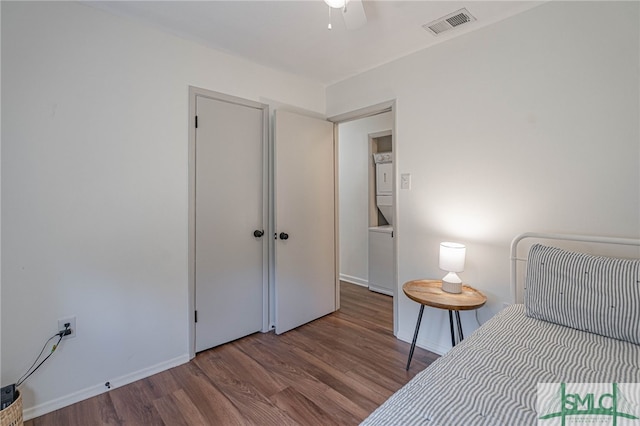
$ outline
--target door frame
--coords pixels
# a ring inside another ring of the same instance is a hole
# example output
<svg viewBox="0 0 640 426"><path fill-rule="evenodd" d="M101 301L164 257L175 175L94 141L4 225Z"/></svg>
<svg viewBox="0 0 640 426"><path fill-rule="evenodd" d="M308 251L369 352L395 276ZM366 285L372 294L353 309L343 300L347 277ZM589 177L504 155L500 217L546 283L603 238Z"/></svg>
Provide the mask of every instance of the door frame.
<svg viewBox="0 0 640 426"><path fill-rule="evenodd" d="M334 124L334 147L336 154L336 167L335 171L336 175L336 203L335 207L336 223L336 232L338 233L339 214L338 193L339 186L338 165L338 147L340 142L338 136L338 128L339 124L364 118L386 112L392 112L392 144L393 148L392 153L394 184L394 190L392 198L393 203L394 227L393 249L394 265L393 275L394 280L393 287L393 332L396 337L398 333L398 313L399 277L398 273L399 257L399 241L401 233L399 224L398 181L397 176L398 172L397 163L398 140L396 134L396 100L395 99L326 118ZM340 305L339 295L339 289L336 294L336 305L338 309ZM339 288L339 267L336 268L337 282L338 290ZM336 266L339 265L339 251L336 249ZM336 241L339 248L339 238L336 236Z"/></svg>
<svg viewBox="0 0 640 426"><path fill-rule="evenodd" d="M193 86L189 86L188 145L188 320L189 356L192 360L195 356L196 337L195 332L195 303L196 297L195 274L195 215L196 151L195 147L196 137L195 125L196 109L196 96L206 97L214 100L258 109L262 110L262 166L263 170L262 189L262 225L266 231L269 227L268 216L269 203L268 196L269 174L269 155L268 151L269 133L269 105ZM266 232L262 239L262 282L263 296L262 331L267 332L269 327L268 262L268 233Z"/></svg>

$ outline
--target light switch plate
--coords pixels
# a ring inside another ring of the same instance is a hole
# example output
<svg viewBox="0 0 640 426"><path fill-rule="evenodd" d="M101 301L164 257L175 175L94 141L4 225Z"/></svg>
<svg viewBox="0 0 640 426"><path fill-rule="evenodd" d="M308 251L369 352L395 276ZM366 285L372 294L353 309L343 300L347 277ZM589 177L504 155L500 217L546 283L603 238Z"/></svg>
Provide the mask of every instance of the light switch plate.
<svg viewBox="0 0 640 426"><path fill-rule="evenodd" d="M407 173L403 174L401 174L401 189L411 190L411 174Z"/></svg>

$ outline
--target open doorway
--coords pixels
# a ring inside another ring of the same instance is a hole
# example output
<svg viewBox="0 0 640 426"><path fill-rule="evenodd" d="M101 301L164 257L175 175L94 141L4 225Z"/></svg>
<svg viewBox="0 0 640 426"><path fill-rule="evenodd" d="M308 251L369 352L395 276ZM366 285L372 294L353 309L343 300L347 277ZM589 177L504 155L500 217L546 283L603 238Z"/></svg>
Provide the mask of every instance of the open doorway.
<svg viewBox="0 0 640 426"><path fill-rule="evenodd" d="M394 219L397 215L395 171L395 144L394 129L395 125L394 104L391 102L329 119L337 124L338 183L339 201L338 205L339 229L339 268L340 280L366 287L370 290L393 297L394 335L397 331L397 232Z"/></svg>

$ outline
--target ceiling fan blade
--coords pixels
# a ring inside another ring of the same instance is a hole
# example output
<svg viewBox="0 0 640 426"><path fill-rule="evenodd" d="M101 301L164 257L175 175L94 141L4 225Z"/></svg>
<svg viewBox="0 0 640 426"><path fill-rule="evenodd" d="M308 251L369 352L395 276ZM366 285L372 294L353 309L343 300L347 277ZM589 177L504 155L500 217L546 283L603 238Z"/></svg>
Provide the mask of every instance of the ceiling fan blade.
<svg viewBox="0 0 640 426"><path fill-rule="evenodd" d="M359 28L363 26L367 23L367 20L363 5L361 0L349 0L346 7L346 10L343 10L343 16L346 28L349 30L354 30Z"/></svg>

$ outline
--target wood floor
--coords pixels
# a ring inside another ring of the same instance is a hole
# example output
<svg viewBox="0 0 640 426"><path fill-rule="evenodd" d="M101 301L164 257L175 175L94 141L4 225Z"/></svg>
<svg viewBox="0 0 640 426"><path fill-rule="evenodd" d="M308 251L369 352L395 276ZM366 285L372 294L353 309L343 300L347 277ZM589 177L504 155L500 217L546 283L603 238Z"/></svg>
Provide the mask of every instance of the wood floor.
<svg viewBox="0 0 640 426"><path fill-rule="evenodd" d="M405 367L410 345L395 339L392 333L392 298L352 284L341 283L341 310L279 336L272 333L259 333L200 353L188 363L26 422L25 426L72 425L168 425L356 425L412 377L438 357L434 354L416 347L410 371L406 372Z"/></svg>

